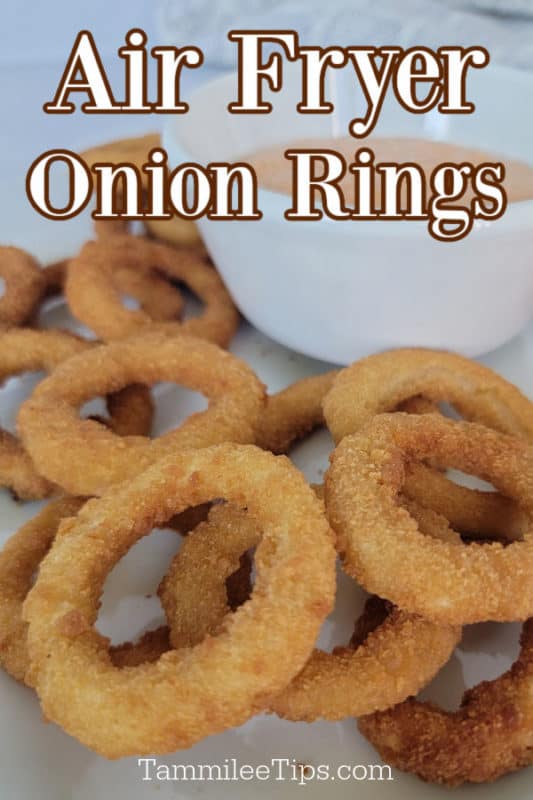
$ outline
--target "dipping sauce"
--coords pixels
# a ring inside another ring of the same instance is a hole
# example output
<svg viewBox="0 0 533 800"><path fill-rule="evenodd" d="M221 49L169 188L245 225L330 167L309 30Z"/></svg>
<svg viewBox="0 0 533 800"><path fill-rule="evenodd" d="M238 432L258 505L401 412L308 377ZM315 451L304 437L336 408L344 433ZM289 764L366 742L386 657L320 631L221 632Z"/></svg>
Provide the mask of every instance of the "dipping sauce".
<svg viewBox="0 0 533 800"><path fill-rule="evenodd" d="M505 165L506 173L503 183L509 203L533 199L533 167L524 162L509 159L500 155L449 143L417 138L391 137L369 137L360 141L350 137L336 138L304 139L259 150L242 158L255 169L259 185L269 190L291 195L292 189L292 163L283 156L286 149L329 149L337 152L350 164L353 160L355 152L363 148L370 148L375 154L374 164L414 162L423 169L427 183L432 172L443 163L459 164L467 162L477 165L484 163L501 163ZM354 206L354 176L349 171L339 183L347 205ZM375 195L377 206L380 200L380 184L376 176ZM464 195L467 200L473 195L469 189Z"/></svg>

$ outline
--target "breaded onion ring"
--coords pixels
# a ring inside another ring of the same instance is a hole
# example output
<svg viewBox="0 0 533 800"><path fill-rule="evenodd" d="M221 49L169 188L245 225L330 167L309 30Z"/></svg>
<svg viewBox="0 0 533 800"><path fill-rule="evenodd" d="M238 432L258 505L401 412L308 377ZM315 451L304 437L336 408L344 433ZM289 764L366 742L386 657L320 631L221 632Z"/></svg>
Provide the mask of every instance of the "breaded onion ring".
<svg viewBox="0 0 533 800"><path fill-rule="evenodd" d="M24 251L14 247L2 246L0 250L0 277L4 282L4 292L0 300L0 326L15 326L25 324L32 316L39 302L43 288L43 282L40 267L33 257Z"/></svg>
<svg viewBox="0 0 533 800"><path fill-rule="evenodd" d="M205 247L197 227L192 221L178 217L174 217L168 220L145 219L144 224L147 231L153 237L174 246L193 248L198 251L205 252Z"/></svg>
<svg viewBox="0 0 533 800"><path fill-rule="evenodd" d="M165 326L170 332L191 334L214 342L224 347L228 345L238 326L239 316L231 298L216 270L207 264L205 259L189 250L180 250L142 238L130 236L116 236L103 242L87 242L78 256L70 261L65 291L72 313L82 322L95 331L100 338L108 341L124 338L157 325ZM146 274L161 273L170 279L182 281L205 303L202 315L182 322L157 323L143 310L129 310L122 305L113 277L114 271L126 267L140 271Z"/></svg>
<svg viewBox="0 0 533 800"><path fill-rule="evenodd" d="M38 330L14 328L0 333L0 384L10 377L29 372L42 371L50 373L59 365L75 355L93 350L94 345L67 332L56 330ZM0 486L8 487L19 500L41 499L50 495L55 489L54 485L42 475L19 440L8 432L0 429ZM108 396L107 405L110 416L109 427L117 435L148 435L151 426L153 407L149 391L144 386L129 386L125 384L122 391Z"/></svg>
<svg viewBox="0 0 533 800"><path fill-rule="evenodd" d="M198 230L192 221L176 217L168 220L153 220L147 219L143 220L144 226L149 237L172 246L183 248L193 248L197 252L207 254ZM94 223L94 232L97 239L101 241L108 240L117 235L121 236L129 233L128 220L118 218L116 219L97 219Z"/></svg>
<svg viewBox="0 0 533 800"><path fill-rule="evenodd" d="M27 623L22 620L22 605L33 584L33 580L42 560L50 549L61 521L66 518L75 516L86 501L80 498L64 497L50 503L34 518L27 523L7 541L0 553L0 664L14 679L31 685L28 675L29 663L27 644ZM129 642L110 647L110 658L116 667L132 666L149 661L156 661L170 646L168 628L165 626L146 633L135 643Z"/></svg>
<svg viewBox="0 0 533 800"><path fill-rule="evenodd" d="M51 547L60 522L65 518L75 516L86 501L81 498L63 497L49 503L45 508L10 538L0 552L0 665L16 680L26 682L29 660L27 648L27 624L22 619L22 605L33 584L34 577L38 570L41 562ZM171 648L168 626L162 626L144 633L136 642L127 642L109 647L111 660L116 667L136 666L145 662L153 662ZM249 564L244 564L228 577L226 585L228 603L232 608L240 605L250 592ZM214 632L207 625L205 634Z"/></svg>
<svg viewBox="0 0 533 800"><path fill-rule="evenodd" d="M484 538L520 538L525 522L524 515L514 502L498 493L474 490L452 483L440 473L414 462L406 467L405 494L414 499L418 505L427 507L446 518L456 530L469 539ZM277 453L287 453L295 442L325 423L322 405L339 371L332 371L297 381L281 391L267 397L267 405L260 419L256 443L264 449ZM438 412L438 406L422 396L414 396L402 402L397 409L414 414L425 414Z"/></svg>
<svg viewBox="0 0 533 800"><path fill-rule="evenodd" d="M138 301L141 309L155 321L167 321L180 319L184 309L184 299L179 290L169 282L155 274L150 274L129 268L124 268L116 271L113 276L114 283L119 293L129 295ZM45 284L44 299L57 296L63 294L68 265L68 259L49 265L43 269L42 273Z"/></svg>
<svg viewBox="0 0 533 800"><path fill-rule="evenodd" d="M358 648L336 648L331 654L316 648L303 669L269 705L269 709L285 719L311 722L318 719L335 720L367 714L372 710L387 708L419 690L429 682L449 658L460 636L460 628L436 625L396 609L386 622ZM255 546L261 538L260 525L252 515L228 505L213 507L206 522L197 527L183 543L160 587L159 593L171 630L171 640L175 648L194 646L201 642L208 631L217 631L217 624L223 628L229 610L225 582L238 567L241 555ZM442 517L439 523L446 539L453 534ZM432 519L432 533L439 533L436 521ZM432 512L423 511L425 519Z"/></svg>
<svg viewBox="0 0 533 800"><path fill-rule="evenodd" d="M329 519L336 533L345 568L367 590L391 601L405 610L444 624L463 624L484 621L523 621L533 613L533 530L531 515L533 511L533 451L527 443L476 424L455 422L438 415L415 416L397 413L377 416L357 434L345 437L332 455L330 468L327 473L325 499ZM522 539L505 546L499 542L466 545L435 541L422 535L415 521L396 501L403 487L407 463L412 460L422 460L431 456L447 466L471 473L491 482L504 494L514 499L527 515L528 525Z"/></svg>
<svg viewBox="0 0 533 800"><path fill-rule="evenodd" d="M324 412L328 426L335 441L339 442L344 435L356 432L376 414L398 410L416 411L411 399L409 409L402 402L418 392L435 404L447 401L468 420L478 422L505 433L533 440L533 404L514 386L486 367L452 353L422 349L401 349L370 356L341 371L324 401ZM459 486L419 465L414 465L405 483L406 493L446 516L455 528L470 538L489 538L504 533L507 539L512 531L518 537L522 524L522 516L514 503L496 493L475 491Z"/></svg>
<svg viewBox="0 0 533 800"><path fill-rule="evenodd" d="M32 585L35 573L53 541L60 521L66 517L75 515L82 506L84 501L78 498L62 498L49 504L36 517L27 523L7 541L0 553L0 663L9 674L19 681L24 681L29 664L27 649L27 625L22 619L22 605Z"/></svg>
<svg viewBox="0 0 533 800"><path fill-rule="evenodd" d="M102 494L110 485L135 476L166 454L181 449L200 447L226 441L249 443L255 440L255 427L264 405L264 388L250 368L235 356L208 342L193 337L148 334L92 349L62 364L36 388L19 412L18 427L24 442L38 469L68 492L85 496ZM181 426L155 439L139 437L119 437L95 421L79 419L78 409L91 398L139 382L149 385L163 381L181 383L206 395L209 400L209 408L188 418Z"/></svg>
<svg viewBox="0 0 533 800"><path fill-rule="evenodd" d="M320 504L301 475L286 458L273 456L254 446L223 445L169 455L133 480L99 499L88 502L75 519L63 524L24 606L24 617L29 623L28 641L32 675L45 715L89 747L110 758L147 753L164 753L190 746L203 737L240 724L267 706L269 696L280 691L307 661L321 624L333 604L335 578L333 537ZM119 672L111 663L107 643L93 628L104 581L109 571L137 540L175 513L220 496L255 515L264 534L255 554L256 578L251 600L227 618L225 627L216 638L209 636L194 648L169 651L156 662Z"/></svg>
<svg viewBox="0 0 533 800"><path fill-rule="evenodd" d="M324 402L324 412L327 424L337 444L345 435L356 433L374 415L395 410L402 401L419 394L436 403L448 402L467 420L480 423L496 430L533 441L533 403L514 386L488 368L468 359L452 353L422 349L401 349L386 352L363 359L340 371Z"/></svg>
<svg viewBox="0 0 533 800"><path fill-rule="evenodd" d="M167 220L143 218L143 226L148 237L178 248L193 248L195 252L208 255L197 228L192 221L177 217ZM122 218L114 219L95 219L93 227L96 238L100 241L107 241L113 237L127 235L130 231L129 220Z"/></svg>
<svg viewBox="0 0 533 800"><path fill-rule="evenodd" d="M529 765L533 762L533 619L523 626L520 655L509 671L495 680L484 682L465 692L460 709L455 712L446 712L432 703L418 701L412 698L398 706L358 720L360 732L371 742L388 764L404 771L417 774L424 780L454 786L467 782L483 782L492 781L507 773Z"/></svg>
<svg viewBox="0 0 533 800"><path fill-rule="evenodd" d="M338 374L338 369L329 372L307 377L293 383L277 393L268 396L266 407L261 417L257 435L257 445L276 454L286 454L295 443L318 427L325 425L324 415L322 405ZM411 413L429 413L437 410L435 405L423 397L413 397L403 402L401 410Z"/></svg>
<svg viewBox="0 0 533 800"><path fill-rule="evenodd" d="M286 454L294 443L318 427L325 424L322 409L322 402L331 386L338 371L333 371L302 379L290 385L278 393L268 396L266 406L259 423L256 443L264 449L277 454Z"/></svg>
<svg viewBox="0 0 533 800"><path fill-rule="evenodd" d="M467 539L503 539L507 541L521 538L522 533L528 524L527 516L514 501L497 492L473 489L454 483L439 471L429 470L417 461L406 464L404 492L419 504L427 506L450 521L454 529Z"/></svg>

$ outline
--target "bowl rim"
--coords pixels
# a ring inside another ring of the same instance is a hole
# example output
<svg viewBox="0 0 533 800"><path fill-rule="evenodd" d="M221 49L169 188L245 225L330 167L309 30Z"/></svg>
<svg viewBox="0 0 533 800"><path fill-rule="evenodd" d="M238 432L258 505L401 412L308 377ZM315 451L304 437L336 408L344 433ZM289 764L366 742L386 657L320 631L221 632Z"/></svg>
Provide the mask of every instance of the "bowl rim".
<svg viewBox="0 0 533 800"><path fill-rule="evenodd" d="M382 238L392 236L411 236L418 239L422 233L427 236L427 220L385 220L389 225L381 225L377 230L375 223L382 220L335 220L328 217L315 221L295 221L301 226L321 232L328 231L338 236L341 231L349 231L350 239L357 230L357 235L372 236ZM533 226L533 199L509 203L503 216L493 221L478 220L474 222L474 227L465 239L496 229L497 234L507 233ZM182 145L179 135L179 117L165 120L162 132L162 145L168 154L171 168L181 163L193 161L202 162ZM288 195L258 186L258 205L262 213L262 219L254 222L281 224L287 223L283 213L287 208ZM216 91L217 87L225 85L230 81L234 84L237 74L234 69L204 82L193 89L187 99L191 107L194 103L194 99L204 93ZM490 68L492 72L509 81L527 82L530 91L533 83L533 72L492 62ZM199 218L198 223L211 221L204 218ZM436 137L435 141L451 141ZM357 225L342 224L356 221Z"/></svg>

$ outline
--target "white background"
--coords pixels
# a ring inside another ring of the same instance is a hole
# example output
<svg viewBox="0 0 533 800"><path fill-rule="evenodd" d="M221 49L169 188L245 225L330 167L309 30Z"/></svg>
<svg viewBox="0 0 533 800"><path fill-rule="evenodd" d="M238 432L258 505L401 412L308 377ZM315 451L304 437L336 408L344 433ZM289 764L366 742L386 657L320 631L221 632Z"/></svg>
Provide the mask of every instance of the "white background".
<svg viewBox="0 0 533 800"><path fill-rule="evenodd" d="M87 28L93 33L112 85L119 96L123 80L122 63L115 53L128 29L136 26L144 28L154 44L154 4L145 0L92 0L91 4L56 0L46 3L38 3L33 0L19 0L11 3L5 3L1 13L0 42L0 100L2 109L0 131L0 242L20 245L35 253L42 252L42 243L45 239L50 257L67 255L69 246L79 225L87 223L77 220L71 224L48 222L41 218L35 225L36 212L30 207L25 195L25 176L32 161L45 150L67 147L75 149L159 127L156 120L144 115L87 115L80 113L69 115L46 115L41 106L52 99L71 47L80 28ZM31 225L32 240L28 242L28 230Z"/></svg>

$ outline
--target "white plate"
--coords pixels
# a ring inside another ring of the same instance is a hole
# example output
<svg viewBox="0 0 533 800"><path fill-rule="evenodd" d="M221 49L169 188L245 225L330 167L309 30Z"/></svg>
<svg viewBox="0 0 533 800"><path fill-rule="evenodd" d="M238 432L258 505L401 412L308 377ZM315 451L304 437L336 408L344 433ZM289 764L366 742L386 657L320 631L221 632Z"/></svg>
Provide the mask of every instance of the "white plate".
<svg viewBox="0 0 533 800"><path fill-rule="evenodd" d="M249 798L259 796L298 797L317 798L326 795L333 800L352 797L414 800L449 796L446 791L393 770L393 781L309 781L305 790L287 776L285 781L189 782L143 781L143 770L134 758L112 763L94 754L51 724L44 724L35 695L0 672L0 736L0 795L3 800L52 800L108 798L135 800L142 798ZM194 748L157 759L158 764L224 764L226 759L236 759L238 765L270 764L277 757L314 766L329 765L333 776L338 765L374 765L382 762L357 731L355 722L298 724L282 721L273 716L260 716L239 728L205 740ZM106 589L98 628L119 642L159 623L162 610L152 596L178 543L175 533L156 533L141 542L116 569ZM425 695L453 708L464 689L484 679L494 678L508 667L517 652L518 625L483 625L469 629L457 653ZM272 392L305 375L324 371L328 365L299 356L276 344L245 325L234 341L233 351L249 362ZM533 327L526 333L484 361L533 395ZM322 645L346 642L362 602L362 593L345 577L341 576L337 609L323 629ZM203 404L197 395L166 385L156 389L157 407L156 431L163 431ZM326 433L321 431L296 448L292 457L312 482L321 480L331 443ZM501 797L502 792L515 800L527 796L531 774L527 769L490 786L457 789L455 797L477 796L489 800ZM6 492L0 492L1 535L3 541L38 510L38 504L17 505ZM10 381L0 396L0 425L13 424L15 406L28 390L29 379ZM45 315L46 325L65 325L66 316L63 308L55 308Z"/></svg>

